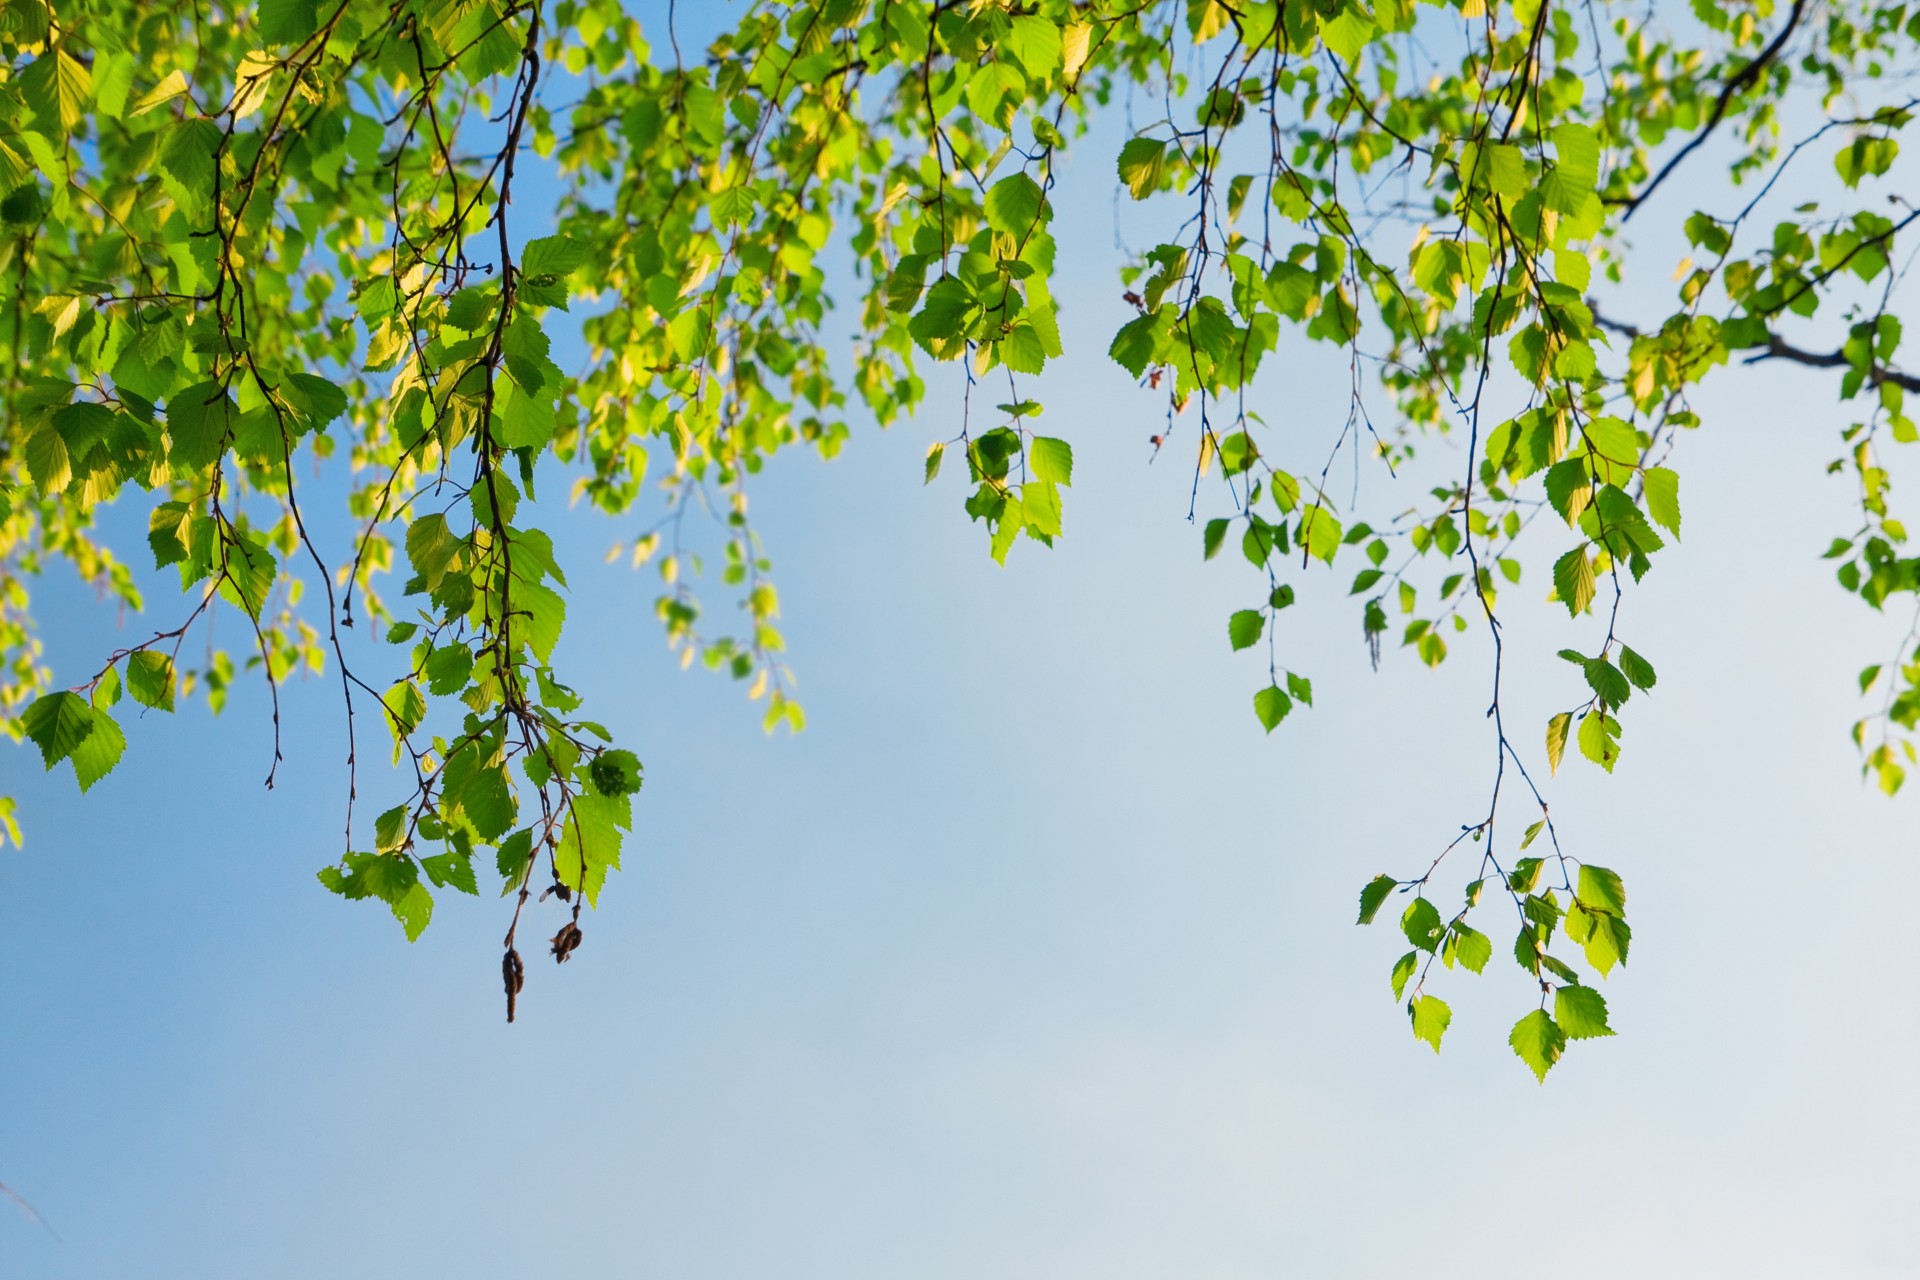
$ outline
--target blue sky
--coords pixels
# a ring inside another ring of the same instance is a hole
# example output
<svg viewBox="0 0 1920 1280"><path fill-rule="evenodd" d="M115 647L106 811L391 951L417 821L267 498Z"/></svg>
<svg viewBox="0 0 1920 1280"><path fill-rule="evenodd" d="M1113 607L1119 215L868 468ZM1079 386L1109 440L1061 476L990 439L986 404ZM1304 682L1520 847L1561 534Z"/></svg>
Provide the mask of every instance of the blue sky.
<svg viewBox="0 0 1920 1280"><path fill-rule="evenodd" d="M561 663L649 768L627 859L566 968L533 963L518 1024L501 1022L498 903L450 901L412 947L385 911L328 897L312 877L338 846L342 744L334 685L287 691L288 761L267 795L265 696L248 684L218 722L198 708L130 724L127 759L85 802L23 751L0 756L29 824L29 848L0 855L0 1177L40 1206L62 1242L0 1206L0 1273L9 1277L248 1276L1095 1277L1501 1275L1536 1257L1566 1276L1886 1277L1920 1275L1920 1108L1909 1085L1920 1032L1903 1007L1913 802L1863 790L1849 742L1854 674L1897 636L1835 587L1818 553L1850 520L1845 485L1821 474L1843 420L1822 373L1759 367L1712 381L1699 406L1709 425L1683 444L1687 537L1629 600L1635 646L1658 662L1661 685L1628 722L1624 762L1611 780L1575 761L1552 792L1571 849L1628 877L1636 930L1633 961L1606 984L1620 1037L1576 1046L1542 1089L1504 1045L1529 996L1509 964L1447 984L1456 1019L1440 1058L1412 1040L1386 986L1394 938L1350 923L1359 884L1421 863L1484 804L1486 652L1475 636L1437 673L1394 651L1373 674L1339 582L1325 574L1283 637L1320 704L1265 738L1247 708L1264 663L1228 653L1224 617L1253 588L1243 569L1201 562L1180 460L1145 463L1161 410L1100 353L1119 317L1103 146L1081 157L1059 199L1102 233L1064 241L1069 359L1044 382L1045 424L1077 449L1066 538L993 566L956 480L920 487L923 449L957 425L939 396L921 421L857 436L839 461L783 457L756 487L810 728L768 740L734 685L677 671L651 618L652 579L600 562L620 528L552 508L574 586ZM1529 735L1566 694L1555 648L1591 637L1547 605L1536 573L1509 619L1517 721ZM1277 437L1311 453L1344 411L1344 363L1290 341L1263 393ZM116 620L66 577L43 592L49 654L76 666L114 641ZM1781 525L1758 535L1740 525L1754 492L1780 495Z"/></svg>

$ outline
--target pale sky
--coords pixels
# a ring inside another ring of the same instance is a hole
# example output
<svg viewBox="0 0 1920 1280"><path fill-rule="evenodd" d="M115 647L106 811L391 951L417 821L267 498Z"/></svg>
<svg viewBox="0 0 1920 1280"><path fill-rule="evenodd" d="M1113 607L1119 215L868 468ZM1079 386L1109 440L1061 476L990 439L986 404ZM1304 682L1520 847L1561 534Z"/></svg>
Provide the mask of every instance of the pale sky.
<svg viewBox="0 0 1920 1280"><path fill-rule="evenodd" d="M866 424L838 461L784 457L756 484L754 514L773 555L809 730L769 740L735 685L675 668L651 616L655 579L600 562L619 527L546 501L574 585L559 664L648 768L628 855L565 969L533 958L517 1024L503 1024L498 966L503 902L448 899L414 946L379 905L335 900L313 878L337 850L343 748L335 684L287 690L288 759L267 795L265 694L246 683L218 722L197 709L130 722L126 760L85 800L24 750L0 754L30 842L0 856L0 1178L40 1207L61 1241L0 1204L0 1275L21 1278L511 1276L1007 1280L1508 1275L1837 1278L1920 1276L1920 1108L1910 1084L1920 1031L1904 1006L1914 796L1885 801L1858 780L1853 676L1905 630L1842 594L1818 553L1852 524L1846 483L1822 474L1844 419L1827 373L1766 367L1717 375L1699 401L1708 425L1681 446L1686 535L1628 600L1625 631L1661 672L1657 691L1632 705L1614 777L1572 760L1551 789L1568 851L1621 871L1630 889L1634 955L1605 985L1618 1037L1575 1045L1542 1088L1504 1043L1531 995L1500 944L1485 976L1448 975L1454 1024L1439 1058L1413 1039L1387 985L1397 935L1352 926L1358 887L1381 870L1408 875L1485 807L1487 651L1477 632L1435 673L1393 647L1373 674L1341 571L1318 571L1283 635L1319 704L1265 737L1248 707L1265 661L1228 652L1224 618L1257 590L1245 566L1201 562L1183 451L1145 463L1162 408L1103 355L1124 310L1112 272L1109 148L1094 140L1057 198L1098 234L1062 238L1068 360L1042 384L1046 426L1077 450L1064 539L993 566L955 474L921 488L923 449L958 425L946 400L884 435ZM1595 637L1548 603L1537 568L1510 601L1510 713L1528 743L1569 694L1557 648ZM1320 456L1344 409L1344 360L1287 338L1257 399L1280 453ZM47 650L63 676L115 642L115 619L62 572L40 592ZM1394 482L1366 473L1361 491L1386 508ZM1775 521L1752 525L1754 494L1770 495Z"/></svg>

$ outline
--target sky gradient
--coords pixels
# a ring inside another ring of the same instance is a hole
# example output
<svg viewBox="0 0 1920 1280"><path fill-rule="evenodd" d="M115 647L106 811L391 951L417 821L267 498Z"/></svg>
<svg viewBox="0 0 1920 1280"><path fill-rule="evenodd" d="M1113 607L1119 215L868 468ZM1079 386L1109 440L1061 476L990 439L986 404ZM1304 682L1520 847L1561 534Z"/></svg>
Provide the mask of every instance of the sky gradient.
<svg viewBox="0 0 1920 1280"><path fill-rule="evenodd" d="M1550 1257L1557 1276L1892 1277L1920 1275L1920 1107L1910 1086L1920 1030L1903 1005L1914 800L1864 789L1847 733L1859 667L1883 659L1902 629L1844 596L1818 553L1852 522L1845 484L1822 474L1844 419L1826 373L1764 366L1712 378L1697 406L1709 425L1681 445L1686 537L1628 599L1630 641L1658 664L1660 685L1629 720L1615 776L1571 760L1551 792L1568 851L1621 871L1632 895L1633 961L1605 984L1619 1037L1577 1044L1541 1088L1504 1043L1530 995L1500 945L1485 976L1447 975L1455 1017L1441 1057L1414 1041L1387 985L1397 934L1352 927L1357 889L1376 872L1409 873L1484 809L1491 760L1484 637L1461 636L1438 672L1392 647L1374 674L1340 575L1317 572L1282 637L1317 698L1268 738L1249 711L1265 660L1229 652L1224 618L1257 590L1244 565L1204 563L1186 516L1189 442L1148 464L1162 409L1102 353L1119 321L1106 142L1092 140L1057 198L1095 234L1062 237L1068 358L1043 380L1044 428L1076 446L1065 537L1050 551L1024 540L1001 570L962 511L959 477L920 487L926 443L955 433L953 368L932 370L929 412L885 434L863 424L840 460L782 457L754 487L810 728L770 740L736 685L676 669L651 616L655 579L600 561L621 528L543 501L574 586L558 664L648 769L626 858L565 969L532 957L517 1024L503 1024L498 961L505 903L443 899L431 929L411 947L383 907L335 900L313 878L337 850L344 752L334 683L293 684L283 696L288 758L268 795L265 693L247 681L219 721L197 706L129 722L126 759L87 799L25 750L0 750L0 777L21 800L29 847L0 853L0 1178L39 1206L61 1240L0 1205L0 1276L21 1277L663 1276L950 1280L1507 1274ZM1345 361L1286 337L1256 399L1283 457L1319 458L1345 410ZM1535 565L1509 614L1510 721L1530 744L1572 678L1552 651L1594 636L1549 604ZM115 620L63 569L40 595L47 651L63 676L115 642ZM1778 527L1741 526L1754 491L1780 495ZM1361 490L1384 506L1395 482L1366 469Z"/></svg>

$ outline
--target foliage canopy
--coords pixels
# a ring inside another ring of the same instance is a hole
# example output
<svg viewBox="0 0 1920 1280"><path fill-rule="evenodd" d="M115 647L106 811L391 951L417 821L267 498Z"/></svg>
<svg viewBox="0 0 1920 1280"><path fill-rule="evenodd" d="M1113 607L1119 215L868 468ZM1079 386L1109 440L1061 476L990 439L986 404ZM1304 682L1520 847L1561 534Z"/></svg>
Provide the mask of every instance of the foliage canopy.
<svg viewBox="0 0 1920 1280"><path fill-rule="evenodd" d="M125 751L122 700L164 712L194 694L219 707L242 666L277 686L304 669L340 681L352 769L377 734L405 782L369 823L348 804L347 845L320 880L343 897L380 899L416 937L443 889L475 894L487 862L515 902L502 965L510 1017L525 969L513 939L538 877L552 880L566 914L550 950L565 961L618 858L642 775L552 665L566 618L566 571L534 520L536 475L615 517L644 510L648 530L623 548L661 573L660 620L678 652L745 680L771 728L803 722L782 664L777 595L747 513L750 478L783 447L838 452L856 415L892 424L938 393L962 392L958 434L927 452L926 481L950 468L994 558L1062 536L1074 445L1039 430L1036 378L1064 351L1054 287L1056 167L1105 110L1128 110L1114 180L1165 236L1120 267L1133 317L1110 338L1110 357L1167 410L1156 445L1191 457L1202 554L1248 562L1247 604L1225 620L1228 646L1267 656L1251 710L1269 732L1314 697L1281 640L1303 574L1346 574L1375 660L1390 632L1429 665L1474 626L1492 637L1491 796L1430 865L1381 874L1360 893L1362 924L1393 905L1409 948L1390 973L1415 1035L1438 1049L1451 1017L1431 970L1488 966L1504 900L1519 924L1511 953L1539 1001L1511 1030L1513 1051L1542 1079L1571 1040L1612 1034L1595 985L1630 949L1622 878L1563 847L1541 790L1570 752L1610 773L1623 748L1622 714L1657 683L1622 603L1682 532L1679 441L1696 426L1692 388L1731 359L1781 359L1832 371L1849 410L1835 467L1858 485L1859 524L1831 542L1839 583L1876 608L1920 586L1878 451L1916 437L1893 302L1913 208L1886 187L1915 104L1899 90L1920 41L1920 7L1872 0L1697 2L1689 9L1585 0L825 0L745 5L700 57L607 0L270 0L239 10L98 0L7 0L0 7L0 326L8 351L0 472L0 726L91 788ZM150 640L51 664L35 639L28 584L57 559L131 608L145 607L131 565L147 559L181 579ZM1523 545L1551 565L1550 597L1587 639L1569 649L1565 709L1523 732L1500 706L1501 618L1523 579ZM1352 413L1304 446L1263 425L1249 387L1285 356L1352 367ZM1920 657L1913 639L1860 679L1885 695L1855 735L1880 786L1899 787L1920 713ZM740 635L704 628L680 517L705 505L725 521L723 581L745 604ZM1663 280L1674 264L1629 248L1625 230L1661 220L1690 246L1663 314L1629 323L1605 310L1630 270ZM1411 509L1358 511L1326 484L1343 451L1393 472L1440 463ZM825 339L835 253L849 258L855 348L840 366ZM223 608L246 620L246 645L190 664L183 644ZM355 531L336 540L303 502L323 461ZM96 520L117 499L148 513L146 547L109 546ZM1742 190L1739 208L1698 211L1684 193L1710 165ZM353 627L378 629L392 660L348 662ZM1822 165L1839 204L1798 200ZM1326 464L1294 475L1278 459L1307 449ZM532 182L554 195L551 218L526 210Z"/></svg>

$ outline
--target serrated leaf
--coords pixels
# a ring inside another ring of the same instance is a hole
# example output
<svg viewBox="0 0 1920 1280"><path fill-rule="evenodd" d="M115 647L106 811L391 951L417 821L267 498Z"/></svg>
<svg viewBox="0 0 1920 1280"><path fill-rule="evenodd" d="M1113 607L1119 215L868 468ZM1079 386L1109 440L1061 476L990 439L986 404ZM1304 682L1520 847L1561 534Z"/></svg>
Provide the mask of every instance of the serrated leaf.
<svg viewBox="0 0 1920 1280"><path fill-rule="evenodd" d="M261 0L259 11L260 35L270 43L293 44L304 41L318 29L318 0Z"/></svg>
<svg viewBox="0 0 1920 1280"><path fill-rule="evenodd" d="M587 264L592 253L588 246L568 236L560 235L540 238L528 243L523 253L520 268L521 273L527 276L568 276Z"/></svg>
<svg viewBox="0 0 1920 1280"><path fill-rule="evenodd" d="M1412 976L1417 966L1419 952L1410 950L1398 960L1393 967L1390 977L1395 1000L1402 998L1406 984Z"/></svg>
<svg viewBox="0 0 1920 1280"><path fill-rule="evenodd" d="M496 868L503 879L502 897L518 888L526 876L533 857L531 828L523 828L506 837L499 845L496 851Z"/></svg>
<svg viewBox="0 0 1920 1280"><path fill-rule="evenodd" d="M1144 199L1160 186L1165 171L1167 143L1159 139L1136 137L1124 144L1118 158L1118 174L1134 199Z"/></svg>
<svg viewBox="0 0 1920 1280"><path fill-rule="evenodd" d="M1567 1041L1564 1032L1544 1010L1535 1010L1518 1021L1510 1031L1509 1044L1541 1083L1563 1053Z"/></svg>
<svg viewBox="0 0 1920 1280"><path fill-rule="evenodd" d="M97 715L84 697L72 692L64 691L39 697L21 716L21 726L26 736L38 746L47 770L72 755L94 729Z"/></svg>
<svg viewBox="0 0 1920 1280"><path fill-rule="evenodd" d="M1577 880L1577 900L1589 907L1621 918L1626 914L1625 892L1622 877L1608 868L1582 863Z"/></svg>
<svg viewBox="0 0 1920 1280"><path fill-rule="evenodd" d="M1606 1003L1602 995L1591 987L1563 985L1555 993L1554 1019L1568 1039L1583 1039L1604 1037L1615 1034L1608 1024Z"/></svg>
<svg viewBox="0 0 1920 1280"><path fill-rule="evenodd" d="M1583 661L1584 674L1589 685L1604 705L1614 708L1621 706L1631 695L1632 687L1627 677L1603 658Z"/></svg>
<svg viewBox="0 0 1920 1280"><path fill-rule="evenodd" d="M443 514L434 513L417 518L409 527L405 537L406 552L410 563L429 591L435 590L455 559L465 548L465 540L453 534Z"/></svg>
<svg viewBox="0 0 1920 1280"><path fill-rule="evenodd" d="M1681 515L1678 497L1679 478L1675 472L1663 467L1649 467L1643 474L1644 495L1649 515L1654 522L1669 530L1677 539L1680 535Z"/></svg>
<svg viewBox="0 0 1920 1280"><path fill-rule="evenodd" d="M1436 951L1445 934L1445 926L1436 907L1422 896L1414 899L1403 914L1401 923L1403 932L1411 944L1420 950L1431 953Z"/></svg>
<svg viewBox="0 0 1920 1280"><path fill-rule="evenodd" d="M1585 757L1611 773L1619 757L1620 749L1617 741L1620 731L1618 718L1594 710L1583 717L1578 732L1578 740L1581 751Z"/></svg>
<svg viewBox="0 0 1920 1280"><path fill-rule="evenodd" d="M1373 922L1380 907L1397 887L1398 883L1394 878L1383 873L1370 881L1361 891L1358 924L1367 925Z"/></svg>
<svg viewBox="0 0 1920 1280"><path fill-rule="evenodd" d="M1585 463L1581 458L1568 458L1551 466L1546 473L1544 484L1549 501L1554 508L1570 526L1574 525L1591 500L1592 489Z"/></svg>
<svg viewBox="0 0 1920 1280"><path fill-rule="evenodd" d="M1140 316L1120 328L1110 346L1108 355L1136 378L1141 377L1158 356L1162 328L1158 312Z"/></svg>
<svg viewBox="0 0 1920 1280"><path fill-rule="evenodd" d="M1422 994L1414 997L1408 1005L1414 1035L1431 1046L1436 1053L1440 1052L1442 1038L1451 1021L1451 1011L1449 1006L1439 998Z"/></svg>
<svg viewBox="0 0 1920 1280"><path fill-rule="evenodd" d="M1651 690L1658 679L1653 666L1634 650L1622 645L1620 657L1620 668L1633 685L1643 691Z"/></svg>
<svg viewBox="0 0 1920 1280"><path fill-rule="evenodd" d="M1586 910L1576 902L1566 917L1565 927L1569 938L1583 947L1587 961L1605 978L1616 964L1625 962L1630 947L1631 929L1624 919Z"/></svg>
<svg viewBox="0 0 1920 1280"><path fill-rule="evenodd" d="M169 655L152 650L144 650L129 656L126 683L128 691L135 701L147 707L167 712L173 712L175 700L175 687L173 661Z"/></svg>
<svg viewBox="0 0 1920 1280"><path fill-rule="evenodd" d="M1269 686L1258 691L1254 696L1254 708L1258 719L1268 733L1272 732L1285 718L1292 708L1292 702L1288 695L1276 686Z"/></svg>
<svg viewBox="0 0 1920 1280"><path fill-rule="evenodd" d="M1546 733L1546 750L1551 772L1556 774L1563 757L1571 723L1571 714L1562 712L1550 718Z"/></svg>
<svg viewBox="0 0 1920 1280"><path fill-rule="evenodd" d="M478 894L477 883L470 855L449 852L420 859L420 865L436 887L450 887L473 896Z"/></svg>
<svg viewBox="0 0 1920 1280"><path fill-rule="evenodd" d="M924 476L923 483L929 484L936 478L940 471L944 456L945 442L935 441L928 449L924 464Z"/></svg>
<svg viewBox="0 0 1920 1280"><path fill-rule="evenodd" d="M605 796L627 796L638 792L643 784L642 767L638 757L629 751L621 749L608 749L595 756L588 769L588 776L595 790Z"/></svg>
<svg viewBox="0 0 1920 1280"><path fill-rule="evenodd" d="M123 755L126 743L120 727L104 710L95 710L92 728L74 748L71 757L80 788L83 793L113 769Z"/></svg>
<svg viewBox="0 0 1920 1280"><path fill-rule="evenodd" d="M416 880L404 892L389 900L391 911L401 924L409 942L417 941L429 923L433 912L433 901L430 891Z"/></svg>
<svg viewBox="0 0 1920 1280"><path fill-rule="evenodd" d="M1558 599L1567 606L1571 616L1577 616L1590 606L1596 591L1596 582L1591 559L1583 545L1567 552L1557 560L1553 568L1553 578Z"/></svg>
<svg viewBox="0 0 1920 1280"><path fill-rule="evenodd" d="M994 230L1018 239L1031 235L1042 220L1045 209L1045 197L1041 187L1029 176L1022 171L1002 179L988 189L984 203L988 224Z"/></svg>
<svg viewBox="0 0 1920 1280"><path fill-rule="evenodd" d="M1037 479L1063 485L1070 485L1073 465L1073 456L1070 444L1066 441L1047 437L1036 437L1029 446L1029 462Z"/></svg>
<svg viewBox="0 0 1920 1280"><path fill-rule="evenodd" d="M1488 936L1463 924L1457 924L1453 926L1455 958L1468 970L1477 974L1482 973L1492 954L1492 943Z"/></svg>
<svg viewBox="0 0 1920 1280"><path fill-rule="evenodd" d="M1229 638L1233 649L1237 651L1246 649L1258 642L1264 632L1264 614L1257 610L1243 609L1232 614L1229 620Z"/></svg>

